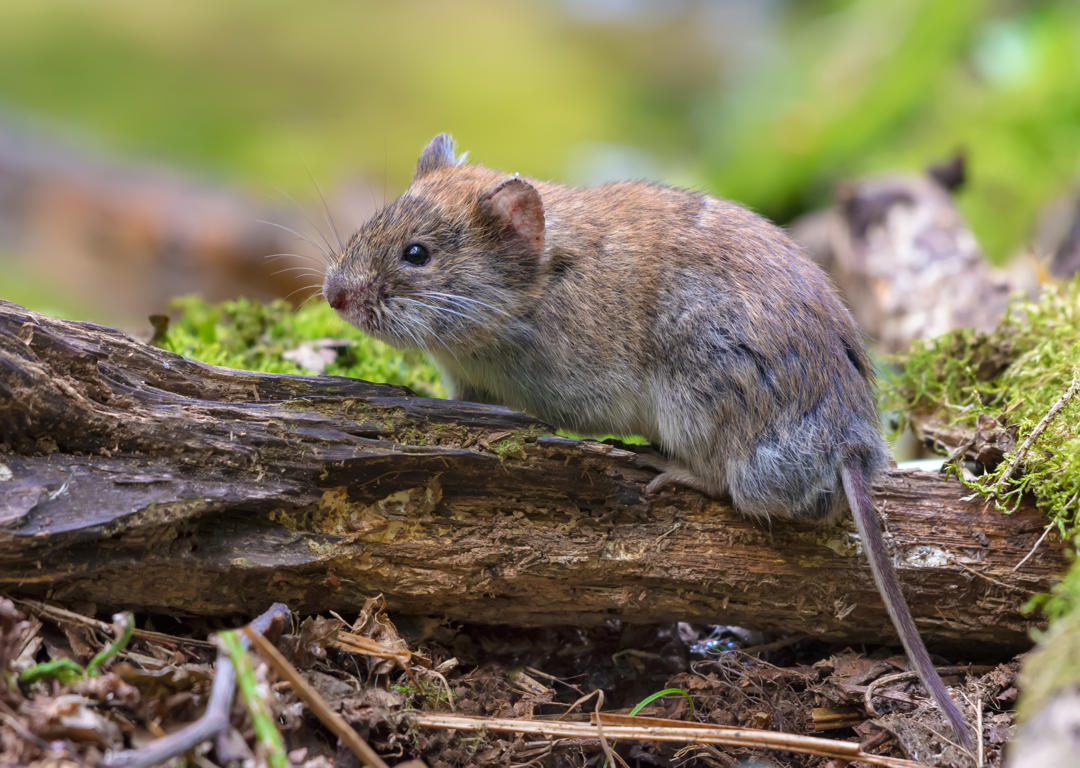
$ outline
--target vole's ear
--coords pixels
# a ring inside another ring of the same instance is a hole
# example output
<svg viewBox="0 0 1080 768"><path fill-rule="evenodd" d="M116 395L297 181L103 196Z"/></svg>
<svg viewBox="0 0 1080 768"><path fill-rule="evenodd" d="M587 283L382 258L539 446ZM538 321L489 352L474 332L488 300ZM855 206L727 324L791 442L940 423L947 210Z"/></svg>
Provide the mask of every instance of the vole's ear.
<svg viewBox="0 0 1080 768"><path fill-rule="evenodd" d="M519 177L514 177L499 184L482 198L480 204L481 212L494 223L499 230L512 233L522 240L533 255L538 256L542 253L544 244L545 218L541 197L534 187Z"/></svg>
<svg viewBox="0 0 1080 768"><path fill-rule="evenodd" d="M431 140L419 158L414 176L414 181L432 171L442 168L462 164L465 159L465 153L460 156L455 155L455 147L452 137L445 133L440 133Z"/></svg>

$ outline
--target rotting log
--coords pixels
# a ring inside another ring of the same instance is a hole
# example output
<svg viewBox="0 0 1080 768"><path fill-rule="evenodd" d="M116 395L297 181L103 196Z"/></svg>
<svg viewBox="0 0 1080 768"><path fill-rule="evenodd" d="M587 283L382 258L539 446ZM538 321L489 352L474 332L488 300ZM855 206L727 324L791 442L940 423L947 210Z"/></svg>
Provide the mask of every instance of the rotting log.
<svg viewBox="0 0 1080 768"><path fill-rule="evenodd" d="M397 387L341 378L259 374L213 367L173 355L102 326L57 320L0 301L0 593L117 608L185 614L256 613L278 600L302 611L353 611L371 594L383 593L394 614L520 625L687 621L726 623L861 642L892 642L895 636L848 522L825 528L777 522L768 527L742 518L725 505L681 488L645 496L651 472L638 466L635 452L618 446L553 436L540 422L502 407L421 398ZM1046 541L1015 571L1043 533L1043 518L1029 505L1006 517L967 497L965 487L936 475L893 470L874 489L910 602L925 639L935 647L1004 651L1028 646L1028 621L1020 609L1032 593L1046 591L1065 564L1059 547Z"/></svg>

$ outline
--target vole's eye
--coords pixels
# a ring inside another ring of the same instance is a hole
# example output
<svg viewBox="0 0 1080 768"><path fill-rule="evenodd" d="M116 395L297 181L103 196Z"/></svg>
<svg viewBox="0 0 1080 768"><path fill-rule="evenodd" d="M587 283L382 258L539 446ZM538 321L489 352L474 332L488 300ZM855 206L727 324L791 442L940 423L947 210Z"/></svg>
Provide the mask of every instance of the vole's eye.
<svg viewBox="0 0 1080 768"><path fill-rule="evenodd" d="M402 259L413 265L421 266L427 263L430 259L430 255L428 250L423 244L417 243L411 243L404 248L402 255Z"/></svg>

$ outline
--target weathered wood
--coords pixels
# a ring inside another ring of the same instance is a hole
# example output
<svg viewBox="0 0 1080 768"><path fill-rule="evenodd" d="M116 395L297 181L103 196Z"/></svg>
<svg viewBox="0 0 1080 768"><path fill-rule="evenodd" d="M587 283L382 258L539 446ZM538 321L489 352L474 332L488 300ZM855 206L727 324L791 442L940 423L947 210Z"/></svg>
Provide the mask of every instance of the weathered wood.
<svg viewBox="0 0 1080 768"><path fill-rule="evenodd" d="M340 378L269 375L215 368L172 355L96 325L55 320L0 301L0 496L0 592L172 613L256 613L273 600L309 611L351 610L381 591L394 613L445 616L464 621L519 624L688 621L719 622L868 642L893 641L893 632L848 523L826 529L783 523L763 527L694 492L674 489L649 498L642 491L652 472L638 467L632 450L553 436L532 418L501 407L425 399L399 388ZM1057 547L1045 542L1017 571L1012 570L1041 536L1044 520L1028 506L1007 518L970 499L964 487L931 474L891 471L874 488L919 627L932 645L1002 650L1027 646L1028 621L1019 610L1032 592L1046 591L1065 563Z"/></svg>

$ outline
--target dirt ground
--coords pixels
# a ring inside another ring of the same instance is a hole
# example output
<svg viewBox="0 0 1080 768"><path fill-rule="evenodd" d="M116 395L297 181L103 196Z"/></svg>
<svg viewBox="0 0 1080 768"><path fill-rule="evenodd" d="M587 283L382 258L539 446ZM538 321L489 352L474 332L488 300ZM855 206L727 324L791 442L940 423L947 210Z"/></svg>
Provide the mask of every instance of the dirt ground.
<svg viewBox="0 0 1080 768"><path fill-rule="evenodd" d="M603 745L596 739L559 739L491 731L442 730L416 724L416 712L443 712L476 717L582 721L595 711L625 714L652 694L674 688L634 714L684 721L773 730L860 742L867 752L911 759L926 765L965 765L941 737L949 730L905 670L905 658L881 649L835 647L803 637L776 638L729 627L611 625L536 629L462 625L389 617L378 600L369 601L357 617L297 617L274 642L305 679L391 766L417 758L432 768L459 766L604 766L608 747L625 766L722 766L841 768L836 758L729 747L632 741ZM53 606L0 599L0 766L100 765L114 751L141 747L201 716L214 678L216 647L206 641L217 631L236 628L254 617L237 617L235 622L135 616L136 634L95 676L62 682L32 665L67 657L84 666L114 639L108 623L92 619L92 606ZM255 675L283 739L289 764L310 767L361 765L297 696L292 686L255 658ZM1012 727L1017 661L981 660L944 676L980 712L986 765L997 766ZM239 695L232 703L230 729L169 763L202 767L269 765L265 739L255 736L249 711ZM868 714L864 698L870 686L875 716Z"/></svg>

